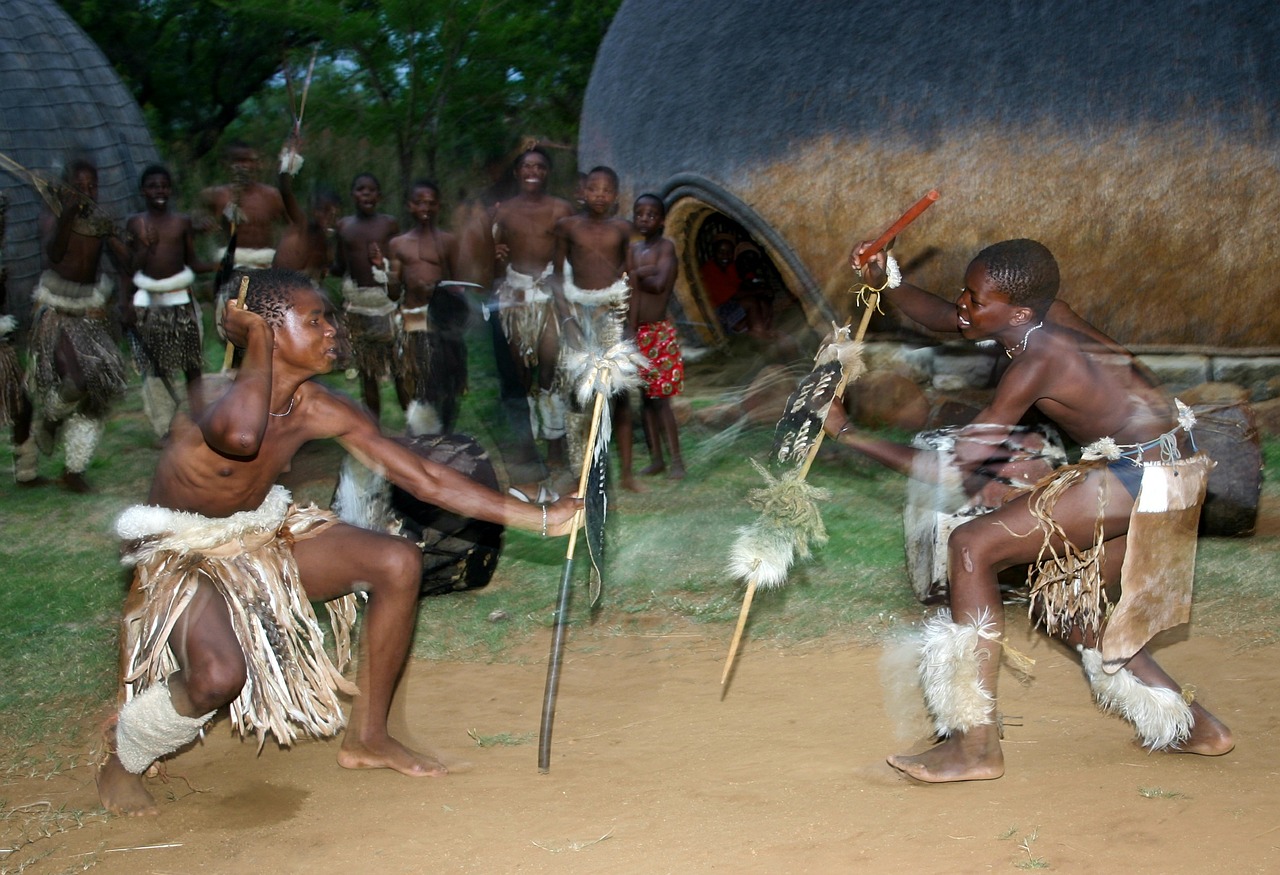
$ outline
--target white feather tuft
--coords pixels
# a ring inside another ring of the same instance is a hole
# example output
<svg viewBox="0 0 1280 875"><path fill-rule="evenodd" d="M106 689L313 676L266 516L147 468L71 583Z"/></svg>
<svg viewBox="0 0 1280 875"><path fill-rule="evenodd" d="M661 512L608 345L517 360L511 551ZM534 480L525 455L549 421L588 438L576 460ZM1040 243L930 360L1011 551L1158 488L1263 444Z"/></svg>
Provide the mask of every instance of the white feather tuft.
<svg viewBox="0 0 1280 875"><path fill-rule="evenodd" d="M785 582L795 554L795 542L789 530L770 524L767 520L757 519L753 524L738 529L738 537L731 551L727 569L730 574L743 580L754 579L758 587L766 589L779 587Z"/></svg>
<svg viewBox="0 0 1280 875"><path fill-rule="evenodd" d="M430 402L416 399L411 401L406 412L406 429L409 435L413 436L441 434L443 428L443 424L437 411Z"/></svg>

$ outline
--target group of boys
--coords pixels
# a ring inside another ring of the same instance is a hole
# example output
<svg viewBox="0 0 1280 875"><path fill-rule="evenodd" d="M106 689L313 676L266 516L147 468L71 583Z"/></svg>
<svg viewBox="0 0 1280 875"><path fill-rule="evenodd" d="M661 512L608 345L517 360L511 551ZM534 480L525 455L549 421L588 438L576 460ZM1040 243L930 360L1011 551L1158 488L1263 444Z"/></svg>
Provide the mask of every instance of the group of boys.
<svg viewBox="0 0 1280 875"><path fill-rule="evenodd" d="M526 405L531 426L529 439L517 442L508 461L514 495L537 502L554 496L556 469L571 470L570 451L583 429L582 417L573 412L573 387L568 384L563 363L571 350L607 350L624 339L633 340L645 357L643 409L653 463L641 473L656 474L666 470L664 444L671 458L670 476L677 480L685 475L671 398L682 390L683 362L668 307L678 265L673 244L663 236L666 204L657 196L643 193L635 200L632 223L615 215L620 182L614 169L595 166L580 179L580 210L547 192L552 161L544 150L534 147L521 154L513 165L517 195L494 206L490 230L500 274L492 306L497 315L492 321L503 401L513 432L521 434ZM632 468L632 428L629 399L624 395L615 402L622 486L638 492ZM538 438L547 442L546 464L540 459L534 444Z"/></svg>
<svg viewBox="0 0 1280 875"><path fill-rule="evenodd" d="M6 366L3 385L6 401L0 417L14 424L15 479L19 486L37 486L39 454L52 455L59 434L65 445L65 467L59 483L73 492L91 491L85 476L108 414L127 386L127 369L110 309L114 285L102 266L105 254L119 277L118 319L142 378L141 393L145 412L158 439L164 439L181 397L173 375L184 374L188 399L197 404L203 361L203 323L195 291L197 273L212 273L223 259L236 268L277 267L300 271L319 284L332 270L343 276L345 320L367 407L379 414L378 379L393 374L402 406L420 403L440 414L420 416L421 430L448 430L457 419L457 400L465 383L465 359L457 336L434 337L428 308L433 296L449 294L437 285L452 276L456 245L453 236L434 227L441 196L433 182L415 182L407 203L416 227L402 235L394 218L376 212L381 189L372 174L360 174L352 185L355 213L338 221L339 199L321 189L307 215L294 196L293 177L302 163L289 147L283 152L278 187L261 182L257 150L237 142L226 152L232 181L201 192L204 214L197 220L172 208L173 180L167 168L155 164L144 169L139 184L145 210L128 217L121 234L97 206L98 175L93 163L79 159L68 166L58 208L41 216L42 252L47 266L32 294L33 315L28 373ZM227 233L229 243L207 262L197 256L195 237L217 221ZM17 357L13 345L5 342L6 362Z"/></svg>

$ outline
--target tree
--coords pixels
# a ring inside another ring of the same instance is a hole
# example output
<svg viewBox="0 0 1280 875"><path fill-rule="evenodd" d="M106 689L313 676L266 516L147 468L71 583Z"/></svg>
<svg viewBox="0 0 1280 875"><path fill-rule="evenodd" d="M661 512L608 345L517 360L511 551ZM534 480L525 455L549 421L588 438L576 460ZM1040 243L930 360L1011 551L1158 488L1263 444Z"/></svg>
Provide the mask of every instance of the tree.
<svg viewBox="0 0 1280 875"><path fill-rule="evenodd" d="M318 52L316 92L306 115L332 126L393 143L402 188L419 171L437 177L444 165L479 167L504 154L520 136L534 134L564 143L575 142L582 98L598 46L620 0L196 0L63 0L64 6L103 48L147 112L157 136L171 147L184 143L193 159L205 155L243 109L279 103L281 62L291 64L295 89L313 49Z"/></svg>
<svg viewBox="0 0 1280 875"><path fill-rule="evenodd" d="M153 134L173 151L182 151L197 159L210 152L247 99L259 92L278 70L285 51L313 43L317 37L291 26L286 18L270 20L242 15L238 5L220 0L61 0L61 5L100 46L144 110Z"/></svg>

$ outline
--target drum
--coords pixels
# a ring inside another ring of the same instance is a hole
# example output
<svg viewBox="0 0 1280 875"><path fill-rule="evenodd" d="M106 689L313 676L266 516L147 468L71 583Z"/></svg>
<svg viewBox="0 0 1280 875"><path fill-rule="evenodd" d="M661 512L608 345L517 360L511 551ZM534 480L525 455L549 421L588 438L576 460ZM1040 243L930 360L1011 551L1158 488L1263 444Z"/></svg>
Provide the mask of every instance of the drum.
<svg viewBox="0 0 1280 875"><path fill-rule="evenodd" d="M913 448L930 451L921 455L908 482L904 519L904 543L908 576L917 599L926 605L946 601L948 593L948 540L953 529L1000 506L1011 494L1031 486L1066 462L1066 454L1057 431L1048 425L997 431L979 426L952 427L921 432L912 441ZM990 448L989 460L966 478L955 462L956 440L978 440ZM1001 573L1001 589L1014 589L1025 583L1025 566Z"/></svg>
<svg viewBox="0 0 1280 875"><path fill-rule="evenodd" d="M367 528L394 533L417 542L423 555L421 595L428 596L481 588L489 584L501 554L504 525L461 516L421 500L377 476L349 457L344 463L332 506L343 520ZM498 489L498 478L486 451L468 435L450 434L397 439L425 459L448 467L493 490Z"/></svg>
<svg viewBox="0 0 1280 875"><path fill-rule="evenodd" d="M1200 534L1210 536L1252 536L1256 527L1262 483L1262 459L1260 438L1253 409L1245 402L1237 403L1194 405L1193 410L1198 420L1191 432L1196 448L1207 453L1216 463L1209 475L1207 491L1200 518Z"/></svg>

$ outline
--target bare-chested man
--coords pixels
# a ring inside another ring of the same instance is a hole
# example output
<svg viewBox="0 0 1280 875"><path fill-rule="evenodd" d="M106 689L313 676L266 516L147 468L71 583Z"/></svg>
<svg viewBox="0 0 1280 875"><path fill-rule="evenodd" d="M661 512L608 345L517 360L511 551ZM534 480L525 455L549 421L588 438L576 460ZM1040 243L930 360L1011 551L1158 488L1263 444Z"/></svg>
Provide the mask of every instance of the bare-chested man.
<svg viewBox="0 0 1280 875"><path fill-rule="evenodd" d="M236 248L233 261L236 267L263 268L271 266L274 256L277 237L281 228L289 219L280 190L257 180L263 169L258 151L243 141L235 141L226 148L226 162L232 179L229 183L206 189L201 193L201 200L210 217L229 233L234 229Z"/></svg>
<svg viewBox="0 0 1280 875"><path fill-rule="evenodd" d="M149 814L157 809L141 778L151 763L192 742L215 711L231 702L232 723L242 732L270 732L286 744L300 731L322 736L340 732L344 721L335 692L354 692L324 652L321 632L307 601L340 600L333 618L339 661L354 617L353 592L366 593L358 692L337 761L346 769L389 768L410 776L443 776L447 768L431 756L410 750L388 735L386 714L409 647L420 586L421 552L412 541L339 523L328 511L295 507L277 480L304 442L334 438L359 460L418 497L460 514L553 535L567 533L578 502L572 498L541 508L495 493L383 436L365 409L310 379L331 369L337 356L337 337L328 300L301 273L273 270L253 274L245 307L228 303L225 333L245 354L235 379L217 397L209 387L204 408L176 415L147 503L124 512L116 526L138 568L125 615L123 680L132 695L121 710L98 781L102 804L114 813Z"/></svg>
<svg viewBox="0 0 1280 875"><path fill-rule="evenodd" d="M392 238L401 231L395 217L377 212L381 196L380 182L372 173L361 173L354 178L351 190L355 213L340 219L337 226L335 273L343 277L344 309L352 346L353 365L360 375L363 401L377 418L380 414L380 381L389 375L395 380L400 373L396 355L397 338L394 319L396 309L395 292L388 287L388 264L385 257ZM396 379L397 397L402 408L407 408L409 399Z"/></svg>
<svg viewBox="0 0 1280 875"><path fill-rule="evenodd" d="M318 284L327 277L335 259L332 244L341 208L341 199L329 188L319 188L311 196L308 209L304 210L298 200L295 190L294 177L300 157L290 143L282 153L279 177L279 188L289 222L281 234L272 263L273 267L303 272Z"/></svg>
<svg viewBox="0 0 1280 875"><path fill-rule="evenodd" d="M559 339L550 284L557 241L555 230L557 223L574 212L568 201L549 195L547 189L552 162L545 151L537 147L525 151L514 164L518 195L496 206L493 228L496 259L506 269L497 289L498 316L525 397L529 398L537 425L534 437L547 440L547 460L553 469L566 466L564 400L556 385ZM547 494L547 486L538 484L545 471L538 460L518 460L524 464L508 466L516 491L531 498ZM512 396L512 387L503 387L504 401L519 402ZM523 479L539 468L537 478Z"/></svg>
<svg viewBox="0 0 1280 875"><path fill-rule="evenodd" d="M1098 703L1130 719L1146 747L1210 755L1226 754L1233 746L1232 733L1198 702L1185 702L1181 690L1142 646L1155 630L1133 626L1143 633L1119 658L1103 661L1126 607L1123 600L1108 614L1102 587L1117 580L1131 536L1131 516L1140 488L1149 510L1198 510L1194 494L1188 507L1156 489L1169 471L1175 478L1204 476L1208 463L1201 455L1179 461L1192 421L1148 380L1129 354L1055 300L1060 279L1056 262L1043 244L1014 239L986 248L971 261L955 305L905 282L887 293L890 301L912 319L933 330L959 332L964 338L999 342L1011 362L997 385L993 400L957 438L956 455L964 475L980 475L1001 451L1002 440L1034 406L1086 450L1082 463L1059 469L1052 480L953 530L948 543L950 608L926 622L920 667L926 702L943 742L919 755L889 757L891 766L925 783L995 779L1005 772L994 703L1004 623L996 573L1015 564L1037 563L1032 600L1048 630L1079 646ZM837 441L905 474L926 461L921 451L867 436L852 428L839 402L832 405L826 429ZM856 247L850 259L874 288L886 284L886 255L866 256L866 243ZM1160 570L1166 578L1191 574L1188 568ZM1140 585L1125 564L1123 587Z"/></svg>
<svg viewBox="0 0 1280 875"><path fill-rule="evenodd" d="M414 182L406 207L416 223L415 228L391 240L389 282L392 295L398 297L401 317L401 379L404 393L411 398L407 418L411 433L450 433L456 423L460 397L466 386L466 351L462 336L468 305L462 293L438 283L454 278L457 261L457 241L454 235L436 227L441 203L439 187L430 181Z"/></svg>
<svg viewBox="0 0 1280 875"><path fill-rule="evenodd" d="M153 164L144 169L139 183L146 210L130 216L125 225L133 275L125 280L119 304L122 323L131 336L136 362L143 377L142 392L144 410L158 438L166 436L178 399L169 377L177 370L184 374L189 394L197 390L203 367L203 329L199 306L192 292L197 273L214 271L217 267L197 260L192 219L171 209L173 190L172 177L165 167Z"/></svg>
<svg viewBox="0 0 1280 875"><path fill-rule="evenodd" d="M683 385L683 362L675 324L669 317L668 309L677 274L678 264L674 243L663 236L666 210L663 200L654 194L641 194L633 205L633 225L642 236L628 248L626 270L631 289L627 319L628 333L635 339L638 349L651 363L644 373L643 410L645 433L649 436L652 461L640 474L653 475L666 471L663 443L671 455L670 479L679 480L685 476L677 425L670 399L681 392ZM638 488L631 476L630 406L625 403L621 409L626 415L618 419L618 444L624 488Z"/></svg>
<svg viewBox="0 0 1280 875"><path fill-rule="evenodd" d="M60 482L69 491L81 493L92 491L84 475L98 443L109 407L122 396L126 385L125 364L108 326L107 305L113 294L113 283L99 268L104 248L120 274L129 260L125 247L108 220L97 210L98 174L92 163L82 160L70 163L59 215L42 214L41 225L47 266L32 295L36 310L33 323L30 352L38 419L34 434L42 452L50 455L59 430L65 444L65 467Z"/></svg>

